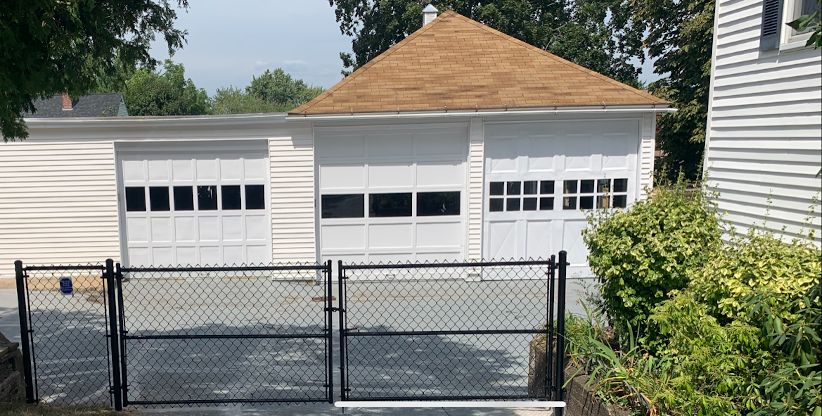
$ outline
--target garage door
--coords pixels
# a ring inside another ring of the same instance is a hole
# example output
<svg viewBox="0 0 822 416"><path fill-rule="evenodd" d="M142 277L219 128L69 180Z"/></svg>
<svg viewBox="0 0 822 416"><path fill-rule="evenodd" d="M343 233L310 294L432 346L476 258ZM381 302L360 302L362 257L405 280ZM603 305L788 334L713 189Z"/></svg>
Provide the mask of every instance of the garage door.
<svg viewBox="0 0 822 416"><path fill-rule="evenodd" d="M127 252L127 263L133 266L205 265L261 264L271 262L271 229L267 154L265 150L241 152L236 151L219 151L165 150L153 152L118 152L120 156L122 187L120 191Z"/></svg>
<svg viewBox="0 0 822 416"><path fill-rule="evenodd" d="M587 250L580 234L586 226L586 212L597 207L624 208L633 202L637 194L637 157L639 138L638 120L617 121L532 123L526 124L499 124L486 126L486 152L484 198L483 257L490 259L544 258L563 249L568 252L570 274L591 275L587 265Z"/></svg>
<svg viewBox="0 0 822 416"><path fill-rule="evenodd" d="M467 203L466 180L466 156L468 148L468 125L455 126L414 129L391 128L365 131L315 130L316 150L318 164L320 247L322 258L351 262L424 261L461 259L465 258Z"/></svg>

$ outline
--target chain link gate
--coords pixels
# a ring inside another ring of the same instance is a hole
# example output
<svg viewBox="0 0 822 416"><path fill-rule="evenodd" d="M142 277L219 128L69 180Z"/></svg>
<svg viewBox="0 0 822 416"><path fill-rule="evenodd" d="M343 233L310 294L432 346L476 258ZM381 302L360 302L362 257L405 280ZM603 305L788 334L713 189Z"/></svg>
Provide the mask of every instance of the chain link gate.
<svg viewBox="0 0 822 416"><path fill-rule="evenodd" d="M122 354L122 388L124 405L197 405L243 403L331 402L333 397L331 320L332 316L331 262L323 264L304 264L251 267L116 268L120 309L120 342Z"/></svg>
<svg viewBox="0 0 822 416"><path fill-rule="evenodd" d="M339 303L341 366L341 401L409 401L426 400L449 401L476 400L562 400L563 371L555 362L563 362L566 255L562 250L557 264L555 257L542 261L481 262L413 264L339 264ZM546 366L530 373L542 374L542 380L529 380L529 357L533 343L541 339L545 342L542 362Z"/></svg>

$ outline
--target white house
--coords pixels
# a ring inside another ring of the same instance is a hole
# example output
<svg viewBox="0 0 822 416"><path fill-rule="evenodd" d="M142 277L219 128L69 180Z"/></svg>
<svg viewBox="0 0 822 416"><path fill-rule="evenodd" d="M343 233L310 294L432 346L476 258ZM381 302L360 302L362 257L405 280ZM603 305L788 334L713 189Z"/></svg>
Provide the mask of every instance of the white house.
<svg viewBox="0 0 822 416"><path fill-rule="evenodd" d="M711 186L715 186L720 193L717 203L720 211L727 212L727 218L743 233L753 224L761 225L767 221L767 226L778 231L785 227L787 238L795 237L804 228L804 234L813 229L819 242L821 217L818 202L810 224L806 221L814 196L819 196L821 179L816 176L822 166L822 50L804 46L811 33L798 33L785 24L804 14L812 14L818 6L816 0L717 0L705 167Z"/></svg>
<svg viewBox="0 0 822 416"><path fill-rule="evenodd" d="M586 251L579 232L585 227L585 210L600 206L625 207L642 198L652 179L656 114L672 111L664 101L559 58L457 14L445 12L312 101L287 114L176 117L67 119L29 119L29 140L0 145L0 277L12 277L12 261L20 259L27 263L87 263L112 258L129 265L227 264L337 260L364 262L536 258L568 250L571 274L587 274Z"/></svg>

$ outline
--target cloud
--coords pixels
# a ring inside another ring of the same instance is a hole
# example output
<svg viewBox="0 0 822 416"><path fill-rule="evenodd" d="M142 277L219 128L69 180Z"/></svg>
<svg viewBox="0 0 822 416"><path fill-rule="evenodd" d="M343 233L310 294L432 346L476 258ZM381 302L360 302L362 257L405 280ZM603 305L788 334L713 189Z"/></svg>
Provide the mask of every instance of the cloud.
<svg viewBox="0 0 822 416"><path fill-rule="evenodd" d="M267 62L259 61L260 60L256 61L254 65L257 70L263 69L267 66Z"/></svg>
<svg viewBox="0 0 822 416"><path fill-rule="evenodd" d="M285 60L281 63L286 66L303 66L307 65L307 62L297 59L299 60Z"/></svg>

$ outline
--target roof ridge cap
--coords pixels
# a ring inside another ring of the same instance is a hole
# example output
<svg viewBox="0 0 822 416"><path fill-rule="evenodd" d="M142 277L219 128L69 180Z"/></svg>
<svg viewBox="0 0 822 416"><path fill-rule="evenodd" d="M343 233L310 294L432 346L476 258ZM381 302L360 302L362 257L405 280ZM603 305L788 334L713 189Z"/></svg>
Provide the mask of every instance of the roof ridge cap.
<svg viewBox="0 0 822 416"><path fill-rule="evenodd" d="M449 10L450 12L468 22L488 32L509 42L538 51L547 57L559 63L575 69L581 70L589 74L599 78L607 82L623 88L627 88L630 93L643 97L650 97L663 103L667 103L667 101L648 93L635 88L577 64L535 46L476 21L470 18Z"/></svg>
<svg viewBox="0 0 822 416"><path fill-rule="evenodd" d="M442 21L439 17L446 14L459 14L449 10L444 12L431 22L410 34L400 41L393 45L383 52L347 76L342 80L324 92L314 99L288 112L294 114L306 113L308 109L312 108L324 100L331 94L349 83L353 79L360 76L366 72L372 67L405 46L417 37Z"/></svg>

